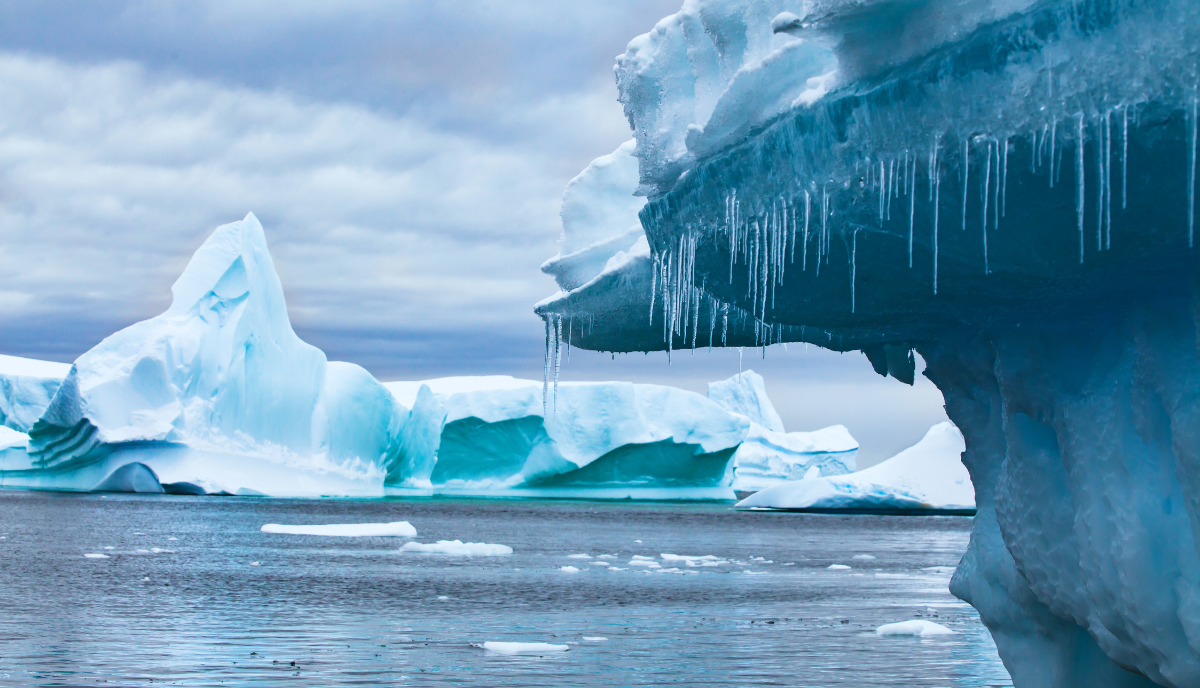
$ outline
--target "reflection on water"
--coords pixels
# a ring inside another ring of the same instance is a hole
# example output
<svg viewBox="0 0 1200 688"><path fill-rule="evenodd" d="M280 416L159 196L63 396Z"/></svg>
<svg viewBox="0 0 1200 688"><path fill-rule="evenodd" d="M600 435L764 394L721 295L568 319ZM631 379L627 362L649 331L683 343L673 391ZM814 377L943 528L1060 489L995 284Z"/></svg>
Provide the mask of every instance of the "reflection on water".
<svg viewBox="0 0 1200 688"><path fill-rule="evenodd" d="M970 519L811 515L735 512L725 505L459 500L367 501L69 495L0 491L0 684L13 686L122 684L339 686L346 685L623 686L1010 686L991 640L973 610L947 594L949 569L966 549ZM423 543L443 539L506 544L516 550L509 557L463 558L398 552L402 539L267 535L258 531L263 523L376 522L409 520ZM955 630L956 635L925 639L874 636L876 625L916 618L932 619ZM570 644L570 651L542 656L499 656L473 646L489 640ZM722 558L717 566L662 560L661 553ZM653 558L659 567L629 565L634 555Z"/></svg>

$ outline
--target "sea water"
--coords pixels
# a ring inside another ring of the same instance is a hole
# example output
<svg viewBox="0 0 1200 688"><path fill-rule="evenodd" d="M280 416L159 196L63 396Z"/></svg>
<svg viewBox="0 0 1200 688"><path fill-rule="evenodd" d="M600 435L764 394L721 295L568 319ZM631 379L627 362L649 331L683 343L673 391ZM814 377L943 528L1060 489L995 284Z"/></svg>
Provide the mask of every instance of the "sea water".
<svg viewBox="0 0 1200 688"><path fill-rule="evenodd" d="M851 516L735 511L727 504L697 504L445 499L352 501L60 494L0 491L0 683L6 686L154 685L211 686L477 685L486 686L1009 686L1010 682L976 613L947 592L948 575L967 545L970 518ZM262 533L262 524L386 523L404 520L416 527L418 542L458 540L511 546L510 556L463 557L399 551L408 539L395 537L331 537ZM916 618L942 624L955 634L925 638L876 636L876 626ZM488 641L567 645L568 651L507 655L483 649Z"/></svg>

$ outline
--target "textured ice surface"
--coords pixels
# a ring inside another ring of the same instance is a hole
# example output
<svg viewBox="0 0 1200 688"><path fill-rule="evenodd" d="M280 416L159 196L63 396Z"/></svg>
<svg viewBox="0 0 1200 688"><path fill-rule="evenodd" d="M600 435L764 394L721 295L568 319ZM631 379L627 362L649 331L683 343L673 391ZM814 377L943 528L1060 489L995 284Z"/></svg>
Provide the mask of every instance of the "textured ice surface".
<svg viewBox="0 0 1200 688"><path fill-rule="evenodd" d="M932 427L921 441L884 462L852 474L791 481L770 487L739 502L738 506L790 509L932 510L973 510L975 506L974 490L967 470L960 460L964 447L963 436L953 424L945 421Z"/></svg>
<svg viewBox="0 0 1200 688"><path fill-rule="evenodd" d="M345 524L301 525L266 524L262 526L260 531L266 533L347 537L416 537L417 531L412 525L405 521L400 522Z"/></svg>
<svg viewBox="0 0 1200 688"><path fill-rule="evenodd" d="M21 432L27 432L46 409L59 386L70 370L71 365L39 360L0 355L0 424Z"/></svg>
<svg viewBox="0 0 1200 688"><path fill-rule="evenodd" d="M199 249L172 288L173 304L164 314L117 332L77 359L42 416L30 430L29 456L24 466L15 458L0 467L2 485L88 490L125 464L145 463L166 483L189 482L207 490L278 495L380 495L390 450L400 432L405 411L390 393L363 369L352 364L327 362L322 352L298 339L291 327L282 290L257 219L249 214L244 220L219 227Z"/></svg>
<svg viewBox="0 0 1200 688"><path fill-rule="evenodd" d="M731 457L747 433L749 422L698 394L664 386L623 383L563 383L548 406L542 383L495 376L437 380L419 385L395 465L386 478L389 494L454 494L668 498L733 498ZM407 401L415 383L387 383L400 399Z"/></svg>
<svg viewBox="0 0 1200 688"><path fill-rule="evenodd" d="M1200 560L1195 543L1200 517L1200 460L1196 198L1200 120L1200 5L1190 0L987 0L759 2L696 0L632 44L618 62L618 86L637 141L640 189L649 198L640 215L650 251L648 278L618 280L538 306L549 332L573 331L571 346L618 352L727 344L725 324L749 323L759 344L805 341L838 350L863 350L877 372L911 383L918 351L964 437L978 510L971 544L951 588L981 611L1017 686L1200 686ZM828 49L834 72L814 81L817 59L772 73L770 57L797 40ZM631 297L649 281L650 297Z"/></svg>
<svg viewBox="0 0 1200 688"><path fill-rule="evenodd" d="M838 425L812 432L785 432L782 422L768 396L761 376L749 369L726 380L709 384L708 397L728 411L747 417L751 422L747 436L735 453L734 491L758 491L785 481L811 477L840 475L854 471L858 444L845 427Z"/></svg>

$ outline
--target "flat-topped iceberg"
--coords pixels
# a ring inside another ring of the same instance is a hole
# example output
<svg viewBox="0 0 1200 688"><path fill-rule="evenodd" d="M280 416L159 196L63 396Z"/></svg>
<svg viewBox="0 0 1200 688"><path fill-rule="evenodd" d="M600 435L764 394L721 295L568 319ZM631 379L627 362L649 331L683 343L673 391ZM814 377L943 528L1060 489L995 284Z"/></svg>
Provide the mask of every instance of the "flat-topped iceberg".
<svg viewBox="0 0 1200 688"><path fill-rule="evenodd" d="M781 483L752 495L738 503L738 507L749 507L800 510L925 511L975 512L974 490L970 477L960 458L965 447L962 435L952 423L944 422L932 427L920 442L884 462L855 473L830 477L818 477Z"/></svg>
<svg viewBox="0 0 1200 688"><path fill-rule="evenodd" d="M499 376L475 378L454 378L417 383L386 383L400 399L413 405L397 458L386 478L389 494L457 494L515 496L568 496L598 498L732 499L732 456L746 435L750 421L730 413L701 395L670 387L619 382L576 382L559 384L555 398L548 404L542 383Z"/></svg>
<svg viewBox="0 0 1200 688"><path fill-rule="evenodd" d="M282 290L260 224L252 214L241 221L219 227L199 249L172 288L173 303L164 314L114 333L75 361L40 418L30 427L27 457L4 455L0 485L89 491L126 464L141 463L164 483L187 483L210 492L244 492L296 496L341 495L381 495L388 462L407 412L380 383L356 364L328 362L320 350L300 340L291 328Z"/></svg>
<svg viewBox="0 0 1200 688"><path fill-rule="evenodd" d="M811 432L785 432L782 420L767 395L763 378L752 370L746 370L726 380L708 384L708 398L730 412L747 418L751 423L746 437L735 453L734 461L735 469L734 490L739 493L754 492L788 481L849 473L855 468L858 443L844 426L838 425Z"/></svg>

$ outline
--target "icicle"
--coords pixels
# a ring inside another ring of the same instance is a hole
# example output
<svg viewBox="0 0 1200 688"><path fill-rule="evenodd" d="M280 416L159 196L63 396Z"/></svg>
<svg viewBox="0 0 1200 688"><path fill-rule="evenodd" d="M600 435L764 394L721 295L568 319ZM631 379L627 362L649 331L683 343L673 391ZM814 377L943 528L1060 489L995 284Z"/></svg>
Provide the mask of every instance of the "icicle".
<svg viewBox="0 0 1200 688"><path fill-rule="evenodd" d="M713 349L715 331L715 327L717 320L717 301L710 296L709 301L711 316L709 346L709 350Z"/></svg>
<svg viewBox="0 0 1200 688"><path fill-rule="evenodd" d="M828 234L827 228L828 206L828 192L827 187L828 183L824 183L822 191L822 220L821 237L818 248L817 267L816 275L819 277L820 272L821 258L827 251L826 247Z"/></svg>
<svg viewBox="0 0 1200 688"><path fill-rule="evenodd" d="M1007 163L1009 143L1008 137L1005 137L1002 144L1003 148L1002 168L1000 194L1000 217L1006 217L1006 200L1007 178Z"/></svg>
<svg viewBox="0 0 1200 688"><path fill-rule="evenodd" d="M804 231L804 244L802 250L802 270L806 271L807 257L807 251L809 235L810 205L810 195L808 190L805 190L805 208Z"/></svg>
<svg viewBox="0 0 1200 688"><path fill-rule="evenodd" d="M1125 210L1127 206L1127 168L1128 146L1129 135L1128 132L1128 106L1122 107L1122 206L1122 210Z"/></svg>
<svg viewBox="0 0 1200 688"><path fill-rule="evenodd" d="M567 359L567 366L570 362L571 345L573 336L573 326L574 316L569 320L568 335L566 343Z"/></svg>
<svg viewBox="0 0 1200 688"><path fill-rule="evenodd" d="M1103 250L1104 193L1105 183L1103 160L1104 139L1103 124L1103 117L1097 122L1098 134L1095 147L1095 155L1097 166L1097 179L1096 220L1097 224L1096 247L1098 253Z"/></svg>
<svg viewBox="0 0 1200 688"><path fill-rule="evenodd" d="M940 174L938 156L940 142L936 138L931 153L931 179L933 210L933 294L937 295L938 285L938 229L940 209Z"/></svg>
<svg viewBox="0 0 1200 688"><path fill-rule="evenodd" d="M1002 156L1000 150L1001 142L997 140L993 142L996 152L994 156L996 185L994 185L992 192L992 230L996 230L999 226L1001 198L1002 178L1001 160Z"/></svg>
<svg viewBox="0 0 1200 688"><path fill-rule="evenodd" d="M549 384L551 360L551 333L552 331L551 316L546 316L544 320L546 328L546 334L543 379L543 417L547 416L549 397Z"/></svg>
<svg viewBox="0 0 1200 688"><path fill-rule="evenodd" d="M1112 185L1111 178L1112 169L1111 160L1112 153L1111 111L1104 115L1104 196L1105 218L1105 250L1111 249L1111 189Z"/></svg>
<svg viewBox="0 0 1200 688"><path fill-rule="evenodd" d="M1056 138L1057 120L1052 118L1050 133L1049 168L1049 185L1052 189L1055 181L1056 167L1055 162Z"/></svg>
<svg viewBox="0 0 1200 688"><path fill-rule="evenodd" d="M552 411L556 412L556 405L559 382L559 374L561 359L562 317L557 317L556 322L554 345L555 352L554 369L553 402Z"/></svg>
<svg viewBox="0 0 1200 688"><path fill-rule="evenodd" d="M649 312L649 323L652 327L653 320L654 308L657 291L657 280L661 259L659 255L655 254L653 258L651 298Z"/></svg>
<svg viewBox="0 0 1200 688"><path fill-rule="evenodd" d="M985 271L985 275L989 274L987 237L989 196L992 162L992 145L990 141L986 145L987 153L982 190L982 229L983 255Z"/></svg>
<svg viewBox="0 0 1200 688"><path fill-rule="evenodd" d="M1078 123L1077 153L1076 158L1077 184L1077 218L1079 237L1079 263L1084 263L1084 215L1085 211L1084 204L1085 197L1084 142L1085 138L1084 125L1084 115L1080 112Z"/></svg>
<svg viewBox="0 0 1200 688"><path fill-rule="evenodd" d="M851 269L851 297L852 295L851 310L852 314L856 312L856 260L857 238L858 229L855 229L852 234Z"/></svg>
<svg viewBox="0 0 1200 688"><path fill-rule="evenodd" d="M1189 167L1188 172L1188 191L1187 195L1188 201L1188 247L1192 248L1194 244L1195 204L1195 189L1197 165L1197 139L1200 134L1200 125L1198 121L1200 117L1200 98L1194 98L1193 102L1191 122Z"/></svg>
<svg viewBox="0 0 1200 688"><path fill-rule="evenodd" d="M882 159L879 164L880 170L879 195L879 214L880 224L883 224L885 217L886 192L885 189L884 176L886 172Z"/></svg>
<svg viewBox="0 0 1200 688"><path fill-rule="evenodd" d="M967 220L968 187L969 173L969 136L963 141L963 160L962 164L963 172L962 176L963 180L962 211L962 225L961 229L965 232Z"/></svg>
<svg viewBox="0 0 1200 688"><path fill-rule="evenodd" d="M909 171L909 164L906 151L906 161L905 165L906 173L906 179L909 192L910 205L909 226L908 249L908 267L912 269L913 265L914 224L915 214L916 165L917 163L916 156L914 155L911 162L911 171Z"/></svg>

